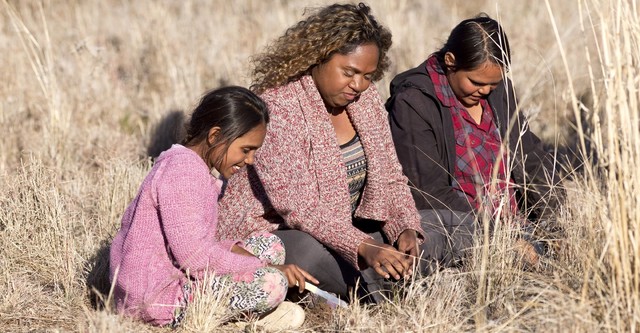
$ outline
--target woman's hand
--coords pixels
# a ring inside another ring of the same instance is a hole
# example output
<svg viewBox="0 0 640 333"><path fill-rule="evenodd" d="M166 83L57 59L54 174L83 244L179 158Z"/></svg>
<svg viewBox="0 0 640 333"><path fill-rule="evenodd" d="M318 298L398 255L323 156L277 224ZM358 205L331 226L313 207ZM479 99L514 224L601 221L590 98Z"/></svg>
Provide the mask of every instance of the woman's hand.
<svg viewBox="0 0 640 333"><path fill-rule="evenodd" d="M358 253L365 261L367 265L371 267L380 275L388 279L392 275L397 281L403 276L407 276L411 274L411 262L404 253L400 252L390 245L380 243L372 239L366 239L358 246Z"/></svg>
<svg viewBox="0 0 640 333"><path fill-rule="evenodd" d="M399 251L405 254L405 256L412 264L407 275L411 275L413 272L413 266L414 260L420 260L418 256L419 255L418 250L417 231L410 229L406 229L399 236L396 244Z"/></svg>
<svg viewBox="0 0 640 333"><path fill-rule="evenodd" d="M415 230L407 229L402 232L398 238L397 243L397 247L399 251L410 256L417 257L418 253L417 234Z"/></svg>
<svg viewBox="0 0 640 333"><path fill-rule="evenodd" d="M304 270L293 264L277 265L271 265L270 263L269 267L273 267L278 269L284 274L288 281L288 287L291 288L297 285L300 293L305 289L305 281L308 280L316 284L319 284L319 281L314 277Z"/></svg>

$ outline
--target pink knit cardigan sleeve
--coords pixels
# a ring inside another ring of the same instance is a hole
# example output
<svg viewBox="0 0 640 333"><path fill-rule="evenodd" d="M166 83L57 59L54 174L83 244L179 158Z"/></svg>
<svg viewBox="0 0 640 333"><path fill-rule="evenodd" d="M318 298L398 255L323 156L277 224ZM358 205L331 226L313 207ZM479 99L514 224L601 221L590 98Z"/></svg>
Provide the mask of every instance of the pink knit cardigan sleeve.
<svg viewBox="0 0 640 333"><path fill-rule="evenodd" d="M216 241L218 207L217 202L220 189L199 156L190 153L186 154L182 153L179 158L171 158L163 166L163 170L158 170L158 177L154 177L152 187L152 195L155 195L159 213L168 248L178 266L195 278L202 278L205 272L210 271L219 274L224 274L254 269L265 265L257 258L235 254L230 251L235 241Z"/></svg>

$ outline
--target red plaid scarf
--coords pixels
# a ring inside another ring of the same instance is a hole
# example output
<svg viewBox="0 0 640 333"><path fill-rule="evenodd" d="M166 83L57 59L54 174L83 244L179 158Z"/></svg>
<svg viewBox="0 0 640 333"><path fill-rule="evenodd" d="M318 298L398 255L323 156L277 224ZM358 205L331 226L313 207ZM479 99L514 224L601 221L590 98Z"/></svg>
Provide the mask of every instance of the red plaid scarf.
<svg viewBox="0 0 640 333"><path fill-rule="evenodd" d="M453 188L466 197L479 212L485 209L493 216L507 194L508 208L502 210L513 213L517 212L517 206L513 193L513 187L507 180L506 164L508 157L508 149L505 150L498 166L497 178L492 184L492 174L498 158L502 141L500 134L495 124L493 112L488 102L484 99L480 100L483 111L480 124L476 123L465 108L456 97L450 86L446 76L434 55L427 60L427 71L434 84L436 95L439 100L444 106L449 108L452 117L456 142L456 161L455 166Z"/></svg>

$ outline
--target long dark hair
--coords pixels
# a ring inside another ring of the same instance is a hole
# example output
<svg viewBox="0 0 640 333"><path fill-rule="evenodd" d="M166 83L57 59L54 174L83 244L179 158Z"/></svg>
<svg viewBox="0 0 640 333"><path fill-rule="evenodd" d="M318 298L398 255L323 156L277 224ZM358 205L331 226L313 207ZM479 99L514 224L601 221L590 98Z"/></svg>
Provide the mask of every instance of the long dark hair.
<svg viewBox="0 0 640 333"><path fill-rule="evenodd" d="M502 67L503 69L508 70L510 62L510 47L506 34L499 23L483 12L476 17L464 20L457 25L451 32L444 46L438 51L434 53L440 65L443 69L448 70L444 60L445 54L450 51L455 57L455 66L449 69L454 71L461 70L473 70L487 61L494 63Z"/></svg>
<svg viewBox="0 0 640 333"><path fill-rule="evenodd" d="M262 99L248 89L237 86L229 86L210 91L204 95L192 114L189 122L186 126L186 136L181 143L186 146L193 146L207 140L209 132L213 127L219 127L220 131L213 143L208 144L208 148L203 157L208 164L210 155L218 146L225 146L218 159L210 167L216 167L222 160L232 142L260 124L267 124L269 121L268 108Z"/></svg>

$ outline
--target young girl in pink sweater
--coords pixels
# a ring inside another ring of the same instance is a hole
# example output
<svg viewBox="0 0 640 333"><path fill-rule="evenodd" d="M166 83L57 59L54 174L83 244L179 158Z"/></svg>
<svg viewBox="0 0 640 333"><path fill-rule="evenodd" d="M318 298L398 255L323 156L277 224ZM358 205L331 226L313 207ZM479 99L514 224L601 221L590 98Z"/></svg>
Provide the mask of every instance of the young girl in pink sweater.
<svg viewBox="0 0 640 333"><path fill-rule="evenodd" d="M254 234L242 241L230 240L217 241L218 200L222 195L223 182L245 166L253 164L255 151L262 145L269 119L266 106L262 100L247 89L239 87L226 87L207 93L194 111L187 129L187 136L181 145L177 144L161 154L123 215L121 228L116 235L110 248L110 280L113 285L117 310L127 315L158 325L178 325L184 317L186 307L192 298L197 284L202 283L206 274L214 276L210 292L220 292L221 288L231 286L232 297L228 305L233 313L266 313L283 302L287 289L296 285L302 290L306 279L317 283L316 279L295 265L283 265L285 253L282 243L276 236L266 233Z"/></svg>

